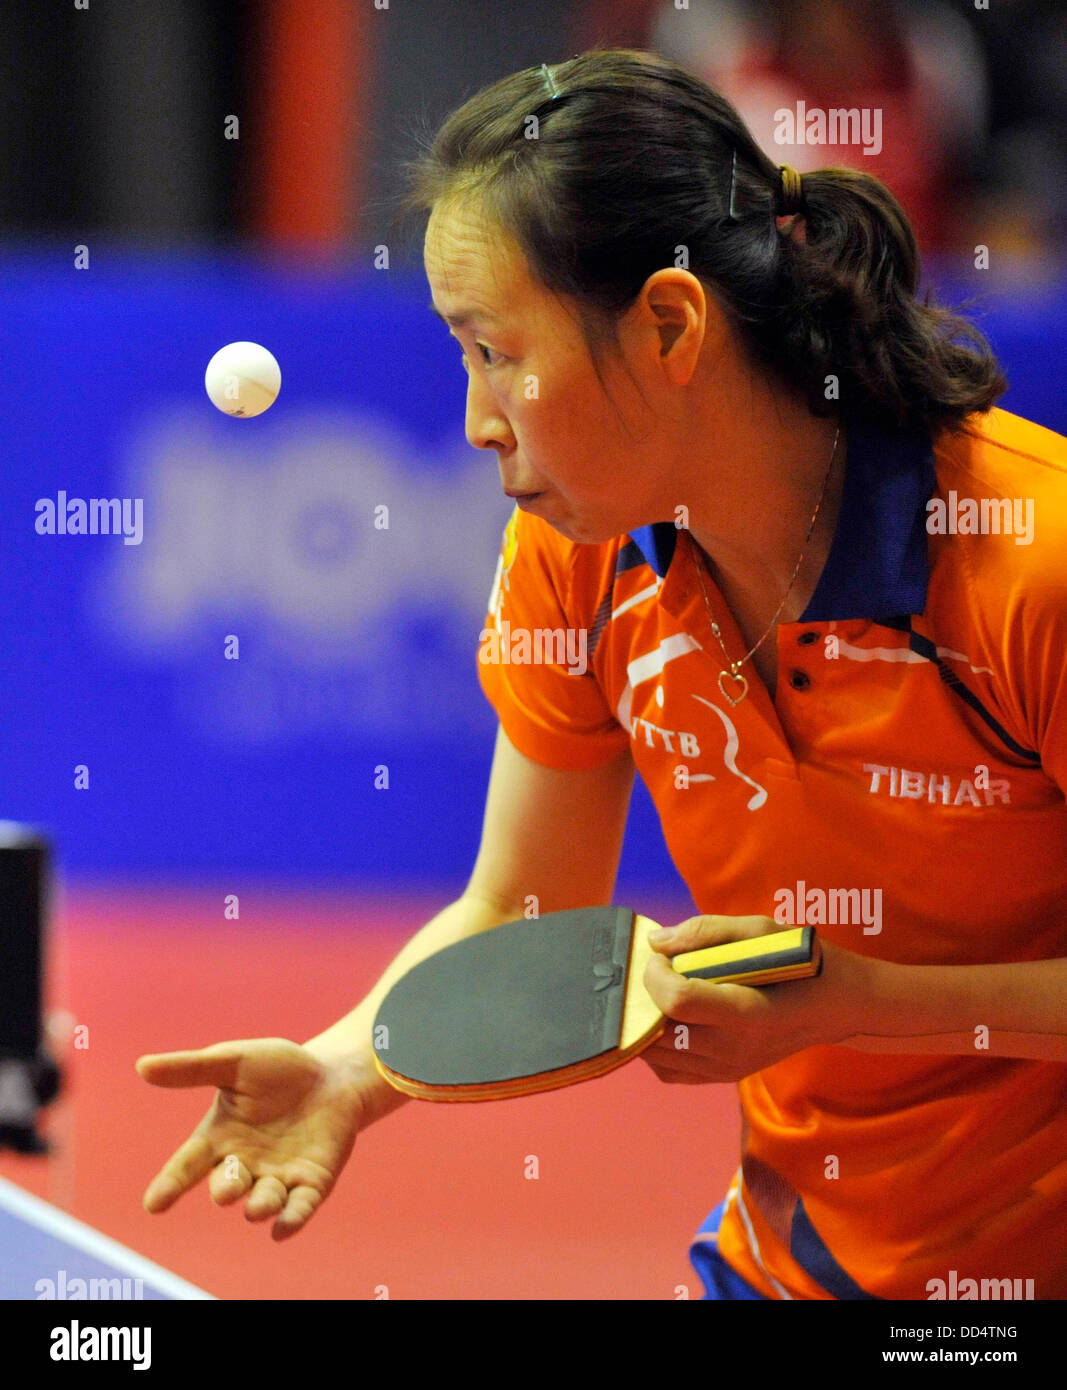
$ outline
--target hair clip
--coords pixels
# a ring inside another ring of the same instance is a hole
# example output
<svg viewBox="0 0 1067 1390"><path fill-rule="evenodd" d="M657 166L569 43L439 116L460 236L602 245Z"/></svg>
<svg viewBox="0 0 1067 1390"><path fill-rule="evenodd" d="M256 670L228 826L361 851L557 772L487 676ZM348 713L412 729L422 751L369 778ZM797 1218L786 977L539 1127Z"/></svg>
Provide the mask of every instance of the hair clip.
<svg viewBox="0 0 1067 1390"><path fill-rule="evenodd" d="M737 154L736 147L733 151L729 200L728 221L733 222L739 221L739 213L736 203L736 194Z"/></svg>
<svg viewBox="0 0 1067 1390"><path fill-rule="evenodd" d="M550 92L553 100L557 99L560 94L553 77L547 64L541 64L541 73Z"/></svg>

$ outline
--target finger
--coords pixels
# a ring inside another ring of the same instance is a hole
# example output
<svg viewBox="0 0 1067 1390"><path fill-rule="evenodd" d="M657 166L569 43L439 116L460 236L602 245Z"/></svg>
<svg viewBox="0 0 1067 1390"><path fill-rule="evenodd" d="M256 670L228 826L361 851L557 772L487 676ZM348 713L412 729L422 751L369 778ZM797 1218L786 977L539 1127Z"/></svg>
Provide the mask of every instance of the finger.
<svg viewBox="0 0 1067 1390"><path fill-rule="evenodd" d="M277 1241L285 1240L298 1232L306 1223L321 1204L323 1196L318 1190L306 1185L298 1185L289 1192L287 1204L272 1229L272 1238Z"/></svg>
<svg viewBox="0 0 1067 1390"><path fill-rule="evenodd" d="M646 1056L655 1064L673 1070L685 1071L695 1067L706 1067L722 1055L723 1047L714 1045L721 1038L721 1034L713 1034L708 1038L705 1030L693 1030L693 1036L688 1025L677 1024L655 1045L647 1050Z"/></svg>
<svg viewBox="0 0 1067 1390"><path fill-rule="evenodd" d="M713 1053L692 1051L683 1048L678 1050L661 1043L643 1052L642 1057L661 1079L676 1081L713 1081L719 1079L729 1079L732 1075L732 1059L721 1050Z"/></svg>
<svg viewBox="0 0 1067 1390"><path fill-rule="evenodd" d="M661 955L654 954L649 959L646 965L643 977L644 986L658 1009L668 1018L678 1018L688 980L673 969L668 959Z"/></svg>
<svg viewBox="0 0 1067 1390"><path fill-rule="evenodd" d="M687 978L673 968L668 959L660 955L652 955L647 963L643 978L644 985L656 1006L666 1017L683 1023L725 1027L736 1018L737 1010L742 1001L739 997L747 987Z"/></svg>
<svg viewBox="0 0 1067 1390"><path fill-rule="evenodd" d="M145 1055L137 1059L135 1066L140 1076L150 1084L171 1088L204 1085L231 1087L235 1084L239 1065L245 1054L243 1044L236 1042L213 1045L204 1049Z"/></svg>
<svg viewBox="0 0 1067 1390"><path fill-rule="evenodd" d="M706 1075L725 1059L722 1049L713 1053L689 1051L683 1048L676 1050L670 1047L650 1048L644 1055L651 1065L669 1071L688 1075L695 1074Z"/></svg>
<svg viewBox="0 0 1067 1390"><path fill-rule="evenodd" d="M225 1206L233 1204L252 1188L253 1180L250 1170L238 1156L231 1154L214 1166L209 1179L209 1188L211 1199L216 1205Z"/></svg>
<svg viewBox="0 0 1067 1390"><path fill-rule="evenodd" d="M215 1162L214 1153L211 1145L204 1135L194 1134L177 1151L151 1182L146 1190L143 1200L144 1208L152 1214L168 1210L182 1195L210 1172Z"/></svg>
<svg viewBox="0 0 1067 1390"><path fill-rule="evenodd" d="M260 1178L256 1183L246 1205L245 1216L250 1221L261 1221L276 1216L286 1207L288 1194L285 1184L277 1176L266 1176Z"/></svg>
<svg viewBox="0 0 1067 1390"><path fill-rule="evenodd" d="M685 1071L673 1066L666 1065L653 1058L643 1054L642 1058L653 1072L658 1079L668 1084L701 1084L715 1081L721 1079L716 1076L710 1075L705 1071Z"/></svg>
<svg viewBox="0 0 1067 1390"><path fill-rule="evenodd" d="M758 916L741 917L714 915L701 915L687 919L673 927L660 929L663 934L650 933L650 940L655 951L670 956L683 952L733 941L761 936L782 929L769 918Z"/></svg>
<svg viewBox="0 0 1067 1390"><path fill-rule="evenodd" d="M643 980L646 989L664 1016L686 1023L719 1028L736 1027L744 1020L763 1014L769 1006L770 999L779 986L771 985L758 987L744 982L746 975L733 981L692 977L679 970L673 958L652 954L646 963ZM686 961L684 965L694 968L707 963L703 961ZM795 995L800 985L791 982L788 989ZM754 961L750 969L760 964Z"/></svg>

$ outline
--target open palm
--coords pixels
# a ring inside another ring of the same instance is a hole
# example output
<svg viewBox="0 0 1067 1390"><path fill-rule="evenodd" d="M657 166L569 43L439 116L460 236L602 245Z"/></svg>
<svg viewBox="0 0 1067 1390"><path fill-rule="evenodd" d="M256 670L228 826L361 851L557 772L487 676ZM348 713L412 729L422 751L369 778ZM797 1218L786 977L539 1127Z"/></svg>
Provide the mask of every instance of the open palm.
<svg viewBox="0 0 1067 1390"><path fill-rule="evenodd" d="M150 1183L143 1204L152 1214L164 1211L208 1174L211 1198L219 1205L231 1205L247 1194L246 1217L253 1222L277 1217L271 1234L278 1241L297 1233L329 1194L351 1152L363 1113L360 1084L352 1070L326 1065L304 1047L282 1038L229 1041L198 1050L141 1056L135 1066L149 1084L171 1088L212 1085L219 1089L206 1116Z"/></svg>

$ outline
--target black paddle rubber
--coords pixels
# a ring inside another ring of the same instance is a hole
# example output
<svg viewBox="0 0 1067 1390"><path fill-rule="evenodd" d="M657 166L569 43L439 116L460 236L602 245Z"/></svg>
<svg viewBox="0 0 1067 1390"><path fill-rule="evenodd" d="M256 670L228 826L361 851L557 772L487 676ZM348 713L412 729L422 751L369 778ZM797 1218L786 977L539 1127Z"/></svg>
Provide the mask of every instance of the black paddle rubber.
<svg viewBox="0 0 1067 1390"><path fill-rule="evenodd" d="M576 1064L619 1046L634 914L632 909L611 906L596 910L566 911L506 924L451 945L420 963L398 981L384 999L375 1022L375 1046L383 1064L398 1075L428 1085L455 1086L483 1084L535 1075Z"/></svg>

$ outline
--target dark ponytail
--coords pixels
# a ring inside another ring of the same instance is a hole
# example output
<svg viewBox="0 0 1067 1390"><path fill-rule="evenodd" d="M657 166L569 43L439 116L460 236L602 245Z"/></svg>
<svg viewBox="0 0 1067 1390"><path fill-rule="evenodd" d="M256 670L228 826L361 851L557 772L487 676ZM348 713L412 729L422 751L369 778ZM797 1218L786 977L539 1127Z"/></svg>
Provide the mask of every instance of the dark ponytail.
<svg viewBox="0 0 1067 1390"><path fill-rule="evenodd" d="M781 185L778 167L756 144L733 106L685 69L650 52L596 49L551 68L555 99L540 69L523 70L484 89L448 118L428 150L411 166L411 191L400 212L428 212L439 200L475 194L487 217L514 237L542 285L577 302L593 358L615 338L615 323L657 268L683 264L716 295L753 359L804 394L814 414L857 409L900 428L956 426L972 412L989 410L1008 385L983 335L961 316L917 297L920 267L915 239L903 210L886 187L870 175L841 167L804 174L802 193L803 237L778 231Z"/></svg>

